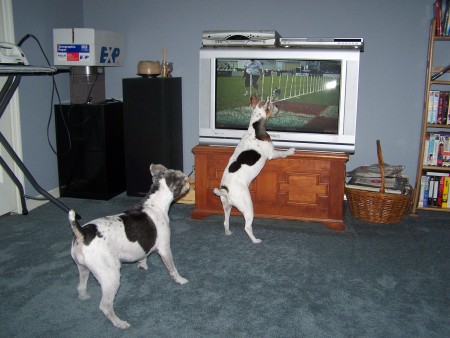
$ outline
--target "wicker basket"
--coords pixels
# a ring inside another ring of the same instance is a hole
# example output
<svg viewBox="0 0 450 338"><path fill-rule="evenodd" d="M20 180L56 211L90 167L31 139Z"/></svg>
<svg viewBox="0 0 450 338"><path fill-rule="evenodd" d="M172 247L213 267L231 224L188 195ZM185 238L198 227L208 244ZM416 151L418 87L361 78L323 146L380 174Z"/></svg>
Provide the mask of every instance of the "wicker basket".
<svg viewBox="0 0 450 338"><path fill-rule="evenodd" d="M380 142L381 141L377 140L377 149L378 161L380 168L382 180L380 190L379 192L374 192L350 188L345 189L347 200L351 213L357 218L368 222L388 224L400 222L408 211L412 205L413 195L413 189L410 190L409 194L405 195L389 194L385 193L384 164Z"/></svg>

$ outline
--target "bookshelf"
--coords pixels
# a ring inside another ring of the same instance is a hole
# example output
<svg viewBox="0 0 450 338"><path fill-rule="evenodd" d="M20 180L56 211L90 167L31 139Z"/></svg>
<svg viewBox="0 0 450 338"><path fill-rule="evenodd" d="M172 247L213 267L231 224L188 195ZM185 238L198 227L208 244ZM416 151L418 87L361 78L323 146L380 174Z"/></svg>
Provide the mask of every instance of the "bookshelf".
<svg viewBox="0 0 450 338"><path fill-rule="evenodd" d="M446 212L450 212L449 206L444 207L432 201L431 205L427 202L423 205L426 196L423 195L423 191L428 191L430 178L443 177L450 174L450 167L439 165L432 160L433 157L438 158L438 152L431 153L432 146L430 147L430 139L432 139L431 135L448 135L450 139L450 121L446 121L441 118L439 122L435 121L429 117L433 104L433 97L430 93L433 91L444 92L450 92L450 81L448 75L450 71L446 72L442 77L432 80L433 75L443 70L445 71L444 67L436 67L435 62L435 53L440 44L447 44L450 48L450 36L436 35L436 20L432 19L430 27L426 76L426 80L424 96L424 102L421 133L420 140L420 148L418 161L416 183L414 200L412 209L412 213L416 214L417 210L429 210ZM442 113L448 115L450 111L446 108ZM441 200L444 195L440 192ZM450 64L450 57L447 62ZM439 106L440 96L437 105ZM442 189L442 185L437 190Z"/></svg>

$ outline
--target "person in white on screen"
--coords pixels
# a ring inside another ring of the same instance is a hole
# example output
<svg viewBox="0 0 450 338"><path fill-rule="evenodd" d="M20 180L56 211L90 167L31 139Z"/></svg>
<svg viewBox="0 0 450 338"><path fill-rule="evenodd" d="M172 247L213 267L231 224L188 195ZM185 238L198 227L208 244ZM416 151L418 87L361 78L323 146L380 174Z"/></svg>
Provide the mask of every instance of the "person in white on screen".
<svg viewBox="0 0 450 338"><path fill-rule="evenodd" d="M247 61L244 65L244 72L243 76L244 80L244 84L246 89L246 91L244 95L246 96L250 95L251 85L256 91L256 95L259 95L259 90L258 83L259 79L263 72L262 65L260 61L252 59L253 60Z"/></svg>

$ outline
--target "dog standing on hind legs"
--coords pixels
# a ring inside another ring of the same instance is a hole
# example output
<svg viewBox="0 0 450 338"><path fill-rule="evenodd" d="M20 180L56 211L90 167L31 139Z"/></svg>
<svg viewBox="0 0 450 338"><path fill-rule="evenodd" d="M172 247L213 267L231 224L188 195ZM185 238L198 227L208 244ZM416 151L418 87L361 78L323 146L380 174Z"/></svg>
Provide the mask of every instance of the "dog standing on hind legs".
<svg viewBox="0 0 450 338"><path fill-rule="evenodd" d="M224 211L224 226L226 235L231 235L229 224L229 220L232 207L236 207L243 215L245 220L245 230L253 243L261 243L261 240L256 238L253 233L252 226L254 216L253 205L249 189L249 185L253 180L262 170L267 160L284 157L294 154L295 149L291 148L287 150L275 150L271 138L266 129L266 123L269 118L273 117L278 113L278 109L269 97L265 102L258 102L257 96L253 94L250 98L250 103L253 110L251 115L249 127L246 133L239 142L226 167L222 178L220 188L215 188L214 193L220 197Z"/></svg>
<svg viewBox="0 0 450 338"><path fill-rule="evenodd" d="M72 245L71 254L79 270L79 283L77 288L80 300L91 297L87 291L87 282L91 271L101 286L102 296L99 307L108 319L118 328L125 329L129 327L129 323L118 318L113 309L113 302L120 285L120 274L121 262L138 262L138 267L148 270L146 258L153 252L157 251L170 274L178 284L186 284L188 280L180 276L174 264L170 244L170 232L168 211L173 200L187 192L189 188L188 177L182 171L167 169L161 165L151 164L150 169L153 178L153 182L149 192L142 203L118 215L108 216L94 220L81 227L76 220L76 214L72 209L69 213L69 219L74 235Z"/></svg>

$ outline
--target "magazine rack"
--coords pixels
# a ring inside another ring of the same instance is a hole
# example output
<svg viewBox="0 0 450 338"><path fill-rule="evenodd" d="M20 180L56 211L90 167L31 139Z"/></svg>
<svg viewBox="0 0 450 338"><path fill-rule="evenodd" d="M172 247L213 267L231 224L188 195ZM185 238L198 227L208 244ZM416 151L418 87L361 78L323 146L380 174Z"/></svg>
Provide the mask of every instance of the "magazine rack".
<svg viewBox="0 0 450 338"><path fill-rule="evenodd" d="M377 150L378 162L381 174L381 186L379 192L375 192L346 187L345 191L350 211L355 217L368 222L389 224L400 222L403 218L404 214L410 210L413 194L410 190L407 195L400 195L385 193L385 172L380 141L377 139Z"/></svg>

